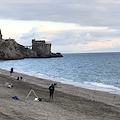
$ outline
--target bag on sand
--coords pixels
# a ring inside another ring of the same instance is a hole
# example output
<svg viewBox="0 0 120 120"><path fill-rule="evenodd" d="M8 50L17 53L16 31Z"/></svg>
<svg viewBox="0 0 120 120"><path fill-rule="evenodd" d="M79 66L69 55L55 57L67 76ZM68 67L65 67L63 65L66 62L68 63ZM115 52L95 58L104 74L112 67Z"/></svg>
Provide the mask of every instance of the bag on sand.
<svg viewBox="0 0 120 120"><path fill-rule="evenodd" d="M19 100L17 96L12 97L13 99L18 100Z"/></svg>
<svg viewBox="0 0 120 120"><path fill-rule="evenodd" d="M42 101L42 98L40 96L39 98L35 98L34 101Z"/></svg>

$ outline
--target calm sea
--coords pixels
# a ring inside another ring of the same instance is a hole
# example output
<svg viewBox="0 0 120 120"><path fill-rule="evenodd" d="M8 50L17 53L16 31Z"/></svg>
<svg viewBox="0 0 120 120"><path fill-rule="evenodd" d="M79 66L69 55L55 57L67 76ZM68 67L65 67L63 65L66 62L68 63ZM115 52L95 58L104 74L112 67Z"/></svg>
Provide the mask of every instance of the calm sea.
<svg viewBox="0 0 120 120"><path fill-rule="evenodd" d="M119 94L120 92L120 53L78 53L74 54L63 54L64 57L58 58L37 58L17 60L14 60L0 61L0 68L3 68L9 71L12 66L16 72L24 73L30 75L42 78L47 78L52 80L61 82L66 84L70 84L90 89L105 91L108 91L113 93L115 92Z"/></svg>

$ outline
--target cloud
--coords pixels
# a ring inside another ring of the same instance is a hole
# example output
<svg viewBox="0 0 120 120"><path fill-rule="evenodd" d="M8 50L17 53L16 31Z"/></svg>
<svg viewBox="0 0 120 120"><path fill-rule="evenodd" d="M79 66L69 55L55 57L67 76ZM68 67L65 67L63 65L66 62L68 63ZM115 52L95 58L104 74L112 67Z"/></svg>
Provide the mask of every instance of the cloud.
<svg viewBox="0 0 120 120"><path fill-rule="evenodd" d="M119 35L120 33L114 29L104 28L106 27L100 28L94 27L94 29L91 28L93 27L84 27L78 26L78 28L77 29L73 29L59 30L53 29L52 31L46 28L45 30L46 24L45 26L41 26L32 28L29 32L24 34L20 37L21 41L26 41L26 43L31 43L30 41L35 38L37 40L43 40L43 39L51 42L52 44L52 50L55 51L59 51L57 50L64 52L89 52L94 50L105 49L110 48L108 49L115 48L116 48L120 46L120 44L119 39L120 39ZM48 27L49 29L49 26ZM114 35L115 34L117 35Z"/></svg>
<svg viewBox="0 0 120 120"><path fill-rule="evenodd" d="M109 0L111 1L105 0L73 0L75 1L71 0L43 0L45 1L39 0L31 0L27 1L23 0L2 0L0 6L0 18L2 19L6 19L23 20L27 20L50 21L61 22L70 23L74 23L82 25L91 26L105 26L113 28L118 28L120 24L120 20L119 22L120 17L119 8L120 3L119 1Z"/></svg>
<svg viewBox="0 0 120 120"><path fill-rule="evenodd" d="M30 45L32 39L44 39L48 41L51 41L52 45L52 50L54 51L59 50L65 52L84 52L104 50L108 51L110 50L114 51L119 49L120 43L119 45L120 33L120 15L119 11L120 1L109 0L51 0L28 0L30 1L24 0L1 0L0 3L0 19L6 20L8 21L1 22L0 20L0 26L3 30L7 37L11 37L14 38L20 43L24 45ZM8 33L5 32L7 31Z"/></svg>

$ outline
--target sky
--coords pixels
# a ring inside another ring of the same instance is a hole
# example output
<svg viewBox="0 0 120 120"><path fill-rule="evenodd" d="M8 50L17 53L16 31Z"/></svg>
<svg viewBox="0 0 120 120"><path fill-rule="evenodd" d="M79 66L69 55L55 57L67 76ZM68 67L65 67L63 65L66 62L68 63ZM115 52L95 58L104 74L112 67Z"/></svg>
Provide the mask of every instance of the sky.
<svg viewBox="0 0 120 120"><path fill-rule="evenodd" d="M120 0L0 0L0 28L2 32L3 39L7 39L10 38L14 39L19 43L23 45L28 46L32 44L32 39L41 40L46 40L46 42L52 44L52 52L71 53L76 53L111 52L120 52Z"/></svg>

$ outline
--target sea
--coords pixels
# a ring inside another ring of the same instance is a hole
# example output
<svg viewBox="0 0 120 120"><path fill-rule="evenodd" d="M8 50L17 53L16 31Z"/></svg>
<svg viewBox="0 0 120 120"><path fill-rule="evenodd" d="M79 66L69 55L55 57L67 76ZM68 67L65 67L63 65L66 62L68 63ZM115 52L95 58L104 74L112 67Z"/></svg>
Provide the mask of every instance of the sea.
<svg viewBox="0 0 120 120"><path fill-rule="evenodd" d="M103 91L109 92L115 94L120 94L120 52L115 52L117 53L75 53L63 54L63 57L51 58L32 58L17 60L4 60L0 61L0 68L7 70L11 70L10 69L12 66L16 72L23 73L29 75L52 80L56 82L60 82L66 84L68 84L89 89Z"/></svg>

